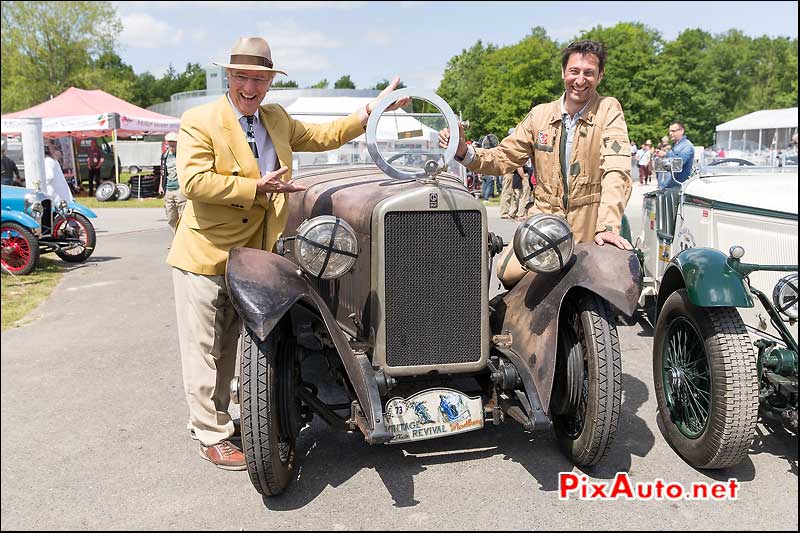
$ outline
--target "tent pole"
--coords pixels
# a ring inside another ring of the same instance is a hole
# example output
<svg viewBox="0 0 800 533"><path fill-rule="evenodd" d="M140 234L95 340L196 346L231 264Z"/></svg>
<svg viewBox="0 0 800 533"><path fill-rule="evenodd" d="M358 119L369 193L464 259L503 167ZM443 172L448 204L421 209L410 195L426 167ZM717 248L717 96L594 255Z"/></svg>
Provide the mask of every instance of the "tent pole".
<svg viewBox="0 0 800 533"><path fill-rule="evenodd" d="M115 184L119 183L119 169L118 165L117 146L117 129L115 128L112 133L113 139L113 152L115 171Z"/></svg>

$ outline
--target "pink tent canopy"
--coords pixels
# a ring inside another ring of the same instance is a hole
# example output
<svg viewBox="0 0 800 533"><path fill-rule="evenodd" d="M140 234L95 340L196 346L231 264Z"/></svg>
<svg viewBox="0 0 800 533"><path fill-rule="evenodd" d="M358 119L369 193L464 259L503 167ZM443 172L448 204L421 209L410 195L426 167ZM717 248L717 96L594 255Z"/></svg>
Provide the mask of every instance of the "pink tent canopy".
<svg viewBox="0 0 800 533"><path fill-rule="evenodd" d="M2 135L13 135L21 132L21 123L18 119L24 117L41 117L43 135L50 138L66 136L83 137L95 137L110 133L116 125L117 135L124 137L137 134L177 132L180 123L179 119L144 109L109 94L101 90L85 90L72 87L56 97L31 108L2 116ZM115 125L116 119L115 113L119 115L119 123Z"/></svg>

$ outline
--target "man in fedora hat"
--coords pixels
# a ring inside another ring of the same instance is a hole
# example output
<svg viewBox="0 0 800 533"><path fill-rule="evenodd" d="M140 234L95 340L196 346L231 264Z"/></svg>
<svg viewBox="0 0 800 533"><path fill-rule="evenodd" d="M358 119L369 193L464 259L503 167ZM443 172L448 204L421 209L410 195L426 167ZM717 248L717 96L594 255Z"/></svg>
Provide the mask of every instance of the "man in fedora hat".
<svg viewBox="0 0 800 533"><path fill-rule="evenodd" d="M229 413L229 384L234 375L240 322L228 296L224 276L228 253L232 248L244 246L271 251L287 221L286 194L304 190L291 182L292 151L316 152L334 149L363 134L368 116L378 99L348 116L325 124L305 124L293 118L278 104L261 104L276 75L286 73L274 67L269 46L263 38L239 38L234 46L228 63L214 63L226 68L229 85L226 95L211 103L190 109L183 114L178 138L177 173L181 190L188 199L166 262L172 266L184 384L190 415L189 428L193 436L201 442L201 456L223 469L242 470L246 468L244 454L229 441L237 433ZM377 98L385 97L398 86L398 77ZM401 98L389 110L409 104L410 98Z"/></svg>
<svg viewBox="0 0 800 533"><path fill-rule="evenodd" d="M168 223L174 234L186 202L186 198L181 191L178 183L176 152L178 135L174 132L170 132L164 137L167 143L167 147L161 158L161 176L159 189L159 193L163 195L164 199L164 206Z"/></svg>

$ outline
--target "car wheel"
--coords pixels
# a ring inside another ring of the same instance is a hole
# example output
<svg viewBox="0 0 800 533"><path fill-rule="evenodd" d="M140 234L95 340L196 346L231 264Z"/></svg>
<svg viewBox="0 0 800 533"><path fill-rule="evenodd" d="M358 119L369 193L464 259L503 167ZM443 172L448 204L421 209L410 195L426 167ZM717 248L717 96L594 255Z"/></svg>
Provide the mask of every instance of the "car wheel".
<svg viewBox="0 0 800 533"><path fill-rule="evenodd" d="M282 493L295 475L295 446L297 437L305 422L301 415L302 408L294 392L300 381L296 345L291 334L291 327L286 323L281 323L262 341L244 325L240 347L241 369L240 373L241 423L243 449L251 482L258 492L266 496L274 496Z"/></svg>
<svg viewBox="0 0 800 533"><path fill-rule="evenodd" d="M15 222L2 222L0 229L0 237L2 249L0 261L4 270L16 275L26 275L34 269L38 261L40 253L38 239L29 229Z"/></svg>
<svg viewBox="0 0 800 533"><path fill-rule="evenodd" d="M54 223L53 230L54 239L63 240L79 241L80 244L72 248L61 250L54 252L63 260L69 262L82 262L92 255L96 245L96 233L94 228L90 221L83 215L79 213L74 212L65 217L57 217Z"/></svg>
<svg viewBox="0 0 800 533"><path fill-rule="evenodd" d="M618 424L621 401L621 356L618 336L611 308L604 300L596 295L587 293L581 297L565 300L559 320L557 358L553 389L550 406L554 428L562 451L578 466L591 466L597 464L606 454L614 438Z"/></svg>
<svg viewBox="0 0 800 533"><path fill-rule="evenodd" d="M131 188L127 184L119 183L117 185L116 183L117 201L123 201L128 200L131 196Z"/></svg>
<svg viewBox="0 0 800 533"><path fill-rule="evenodd" d="M705 308L692 305L685 288L669 295L657 319L653 348L654 387L665 438L675 451L695 468L714 469L733 466L745 458L755 433L759 405L756 355L753 345L738 311L732 307Z"/></svg>
<svg viewBox="0 0 800 533"><path fill-rule="evenodd" d="M95 194L96 199L101 202L108 201L114 199L117 193L116 184L112 181L107 180L100 183L97 187Z"/></svg>

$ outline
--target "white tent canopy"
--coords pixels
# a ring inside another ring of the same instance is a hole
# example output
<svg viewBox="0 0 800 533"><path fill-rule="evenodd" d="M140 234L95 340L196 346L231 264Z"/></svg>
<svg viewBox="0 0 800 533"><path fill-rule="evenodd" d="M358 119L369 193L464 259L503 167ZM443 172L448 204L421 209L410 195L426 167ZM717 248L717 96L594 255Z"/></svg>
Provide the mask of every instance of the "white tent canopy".
<svg viewBox="0 0 800 533"><path fill-rule="evenodd" d="M751 159L763 158L758 164L771 164L774 160L777 153L790 145L792 135L797 133L798 123L798 107L793 108L762 110L754 112L716 126L716 144L718 148L725 148L729 155L738 155L747 157Z"/></svg>
<svg viewBox="0 0 800 533"><path fill-rule="evenodd" d="M798 128L798 107L793 108L762 110L754 112L721 124L716 127L716 132L727 131L754 130L773 128Z"/></svg>
<svg viewBox="0 0 800 533"><path fill-rule="evenodd" d="M416 152L425 153L438 149L438 131L423 124L418 120L399 109L396 117L387 112L378 122L377 137L382 155L386 157L399 152ZM330 122L348 115L362 108L374 99L369 97L300 97L284 108L292 117L302 122L318 124ZM366 145L365 135L362 135L336 150L322 153L295 153L294 163L297 167L322 164L343 164L362 163L371 161Z"/></svg>
<svg viewBox="0 0 800 533"><path fill-rule="evenodd" d="M335 120L366 106L374 98L356 97L300 97L286 107L286 111L296 119L307 123L323 123ZM398 140L398 132L417 131L423 134L406 138L413 139L438 139L438 131L423 124L415 118L410 116L398 116L396 120L391 116L383 116L379 122L377 132L378 140ZM406 115L405 111L401 109L396 111L398 115ZM363 135L355 140L364 140Z"/></svg>

